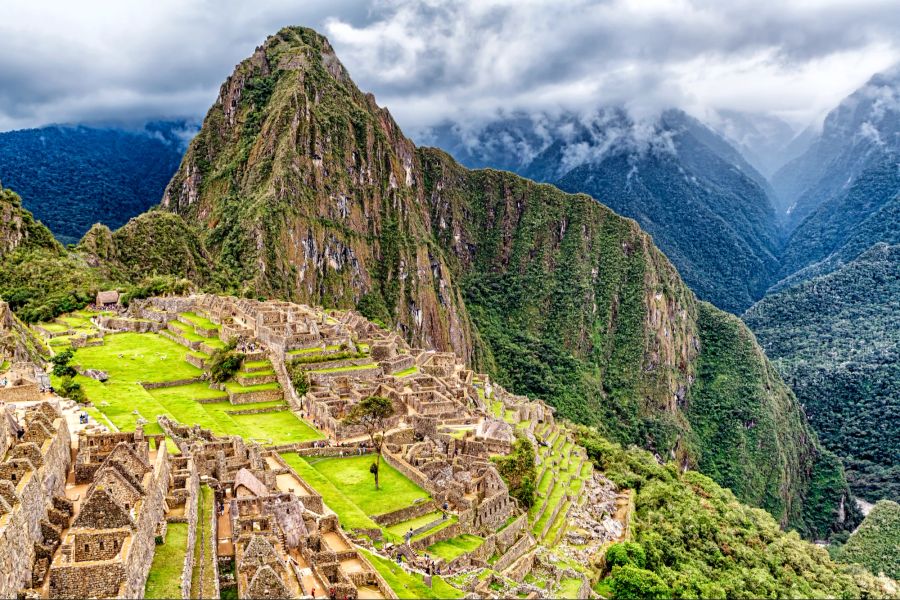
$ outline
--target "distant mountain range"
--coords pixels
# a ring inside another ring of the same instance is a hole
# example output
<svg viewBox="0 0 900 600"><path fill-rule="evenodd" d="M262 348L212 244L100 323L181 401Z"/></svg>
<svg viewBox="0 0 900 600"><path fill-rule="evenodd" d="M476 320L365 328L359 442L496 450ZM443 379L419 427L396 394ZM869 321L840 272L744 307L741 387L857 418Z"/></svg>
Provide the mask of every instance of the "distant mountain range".
<svg viewBox="0 0 900 600"><path fill-rule="evenodd" d="M679 110L670 110L649 121L634 120L624 109L602 108L591 113L503 113L493 121L472 125L444 124L419 137L451 153L463 166L511 171L572 193L592 195L599 211L548 217L542 213L521 227L553 227L542 262L510 241L447 225L477 218L483 227L500 227L491 213L475 214L468 201L420 207L435 198L398 199L411 177L433 183L436 172L467 194L480 193L499 212L501 190L519 189L519 181L493 171L466 173L438 151L417 149L392 124L371 162L395 160L376 183L359 157L372 141L361 137L347 156L328 156L322 135L351 135L337 124L297 125L309 148L297 149L298 162L314 157L303 178L285 175L266 203L257 198L281 163L248 155L271 108L268 104L276 81L264 73L249 81L239 92L249 124L233 134L241 138L217 140L211 122L189 156L197 169L181 168L165 195L167 207L190 218L207 217L210 229L204 234L218 268L199 270L243 282L242 293L258 292L339 303L350 298L371 317L394 325L417 342L461 350L465 357L494 363L498 375L530 392L552 398L577 418L598 409L575 398L617 395L616 368L594 381L588 374L603 358L586 350L610 336L588 326L596 318L547 295L549 287L528 291L547 301L526 303L517 296L536 283L489 271L508 268L511 260L555 278L545 285L571 291L563 279L585 277L577 293L585 296L610 270L621 275L620 267L588 257L597 238L631 243L591 228L606 220L601 204L635 220L678 269L678 273L699 297L745 318L789 381L828 445L843 457L855 489L869 498L895 497L891 454L858 447L850 441L866 427L879 427L874 439L896 444L897 419L877 419L877 411L896 410L890 399L900 397L900 380L890 362L897 360L895 314L900 306L891 263L900 244L900 68L876 75L826 116L821 131L810 128L799 133L774 116L721 111L705 124ZM48 127L0 134L0 179L66 244L79 240L97 220L115 230L160 201L195 129L183 122L153 123L137 131L98 127ZM177 240L172 249L185 265L201 265L202 245L195 246L181 226L151 213L110 239L108 231L94 230L84 241L93 257L112 239L122 271L134 246L145 250L155 243L146 229ZM215 158L222 172L233 173L240 166L243 180L220 183L231 195L210 197L203 183L213 176L202 170ZM386 112L352 96L352 115L335 108L333 114L351 124L352 135L371 135L365 127L354 125L363 112L384 119ZM621 439L656 439L655 424L633 422ZM414 241L433 237L465 267ZM527 197L552 205L558 198L544 188L528 188ZM584 249L558 245L579 225ZM623 307L616 301L592 309L621 319ZM724 326L705 308L698 310L698 327L703 323ZM553 329L577 312L585 327ZM542 237L535 231L512 231L530 241ZM835 429L852 406L853 422ZM673 402L684 402L684 389L673 389ZM303 222L305 229L290 229L284 222ZM213 146L227 150L227 156L212 156ZM165 256L157 255L154 270L162 269ZM486 244L500 254L482 257ZM224 119L218 108L207 119ZM307 44L289 32L290 43ZM352 86L346 74L331 75Z"/></svg>
<svg viewBox="0 0 900 600"><path fill-rule="evenodd" d="M78 126L53 126L0 133L0 182L20 194L25 207L37 215L63 243L76 243L96 221L116 228L159 202L166 185L177 168L187 143L198 127L182 121L172 122L151 122L139 130Z"/></svg>

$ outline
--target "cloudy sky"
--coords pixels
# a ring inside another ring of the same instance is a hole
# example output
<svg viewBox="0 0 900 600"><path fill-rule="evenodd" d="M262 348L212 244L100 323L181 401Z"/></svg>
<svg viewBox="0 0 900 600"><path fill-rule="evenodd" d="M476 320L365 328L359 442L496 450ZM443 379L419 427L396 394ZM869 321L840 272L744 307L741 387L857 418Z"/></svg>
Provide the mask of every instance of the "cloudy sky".
<svg viewBox="0 0 900 600"><path fill-rule="evenodd" d="M588 110L604 104L623 104L638 115L677 105L700 117L722 109L773 113L799 127L814 121L872 75L900 61L900 11L897 0L613 0L606 1L516 0L383 0L375 2L284 0L130 0L123 2L92 0L1 0L0 5L0 131L56 123L134 122L163 117L203 117L225 76L269 34L288 24L308 25L326 33L359 86L375 95L410 132L446 120L484 120L500 110Z"/></svg>

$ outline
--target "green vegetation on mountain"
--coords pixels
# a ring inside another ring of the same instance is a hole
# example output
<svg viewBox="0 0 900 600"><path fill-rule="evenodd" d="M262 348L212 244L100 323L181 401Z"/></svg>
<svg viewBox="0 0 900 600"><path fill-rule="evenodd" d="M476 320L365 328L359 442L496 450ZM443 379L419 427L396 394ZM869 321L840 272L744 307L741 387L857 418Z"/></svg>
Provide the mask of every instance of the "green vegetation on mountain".
<svg viewBox="0 0 900 600"><path fill-rule="evenodd" d="M878 242L893 244L900 243L900 172L897 155L887 155L872 167L860 174L848 188L819 205L815 211L794 230L782 258L782 272L784 276L793 274L810 265L823 261L825 265L814 266L810 274L820 274L838 267L852 260Z"/></svg>
<svg viewBox="0 0 900 600"><path fill-rule="evenodd" d="M900 364L898 357L900 338L896 316L900 306L900 246L878 245L833 273L815 278L767 297L746 313L745 320L753 328L769 356L796 393L826 446L843 458L852 488L865 499L900 498Z"/></svg>
<svg viewBox="0 0 900 600"><path fill-rule="evenodd" d="M674 268L639 227L586 195L570 195L502 171L467 171L441 151L414 148L387 112L356 88L325 38L306 28L284 28L239 65L223 87L164 196L163 207L197 225L220 280L239 292L344 308L355 308L395 329L415 343L455 352L515 391L548 399L564 417L596 426L618 441L639 444L689 465L730 463L729 481L748 481L740 490L747 500L770 508L779 519L812 535L827 535L829 524L805 524L804 497L820 474L811 464L822 451L791 394L764 378L748 384L747 411L763 423L748 436L770 452L713 446L707 436L745 426L740 414L721 412L715 428L699 418L695 431L690 404L716 401L708 386L692 390L706 343L695 299ZM822 514L832 515L847 490L823 495ZM839 466L822 463L821 479L841 483ZM761 354L746 372L755 377L769 376ZM710 380L715 380L720 358L702 363ZM737 323L728 335L748 332Z"/></svg>
<svg viewBox="0 0 900 600"><path fill-rule="evenodd" d="M93 226L79 246L71 250L64 249L46 228L22 207L18 195L9 190L0 190L0 296L26 322L49 321L61 314L82 308L93 301L98 290L117 289L123 292L123 301L171 292L183 293L193 286L206 284L215 289L229 289L212 280L209 260L202 245L187 223L177 215L156 211L136 217L114 233L101 224Z"/></svg>
<svg viewBox="0 0 900 600"><path fill-rule="evenodd" d="M835 559L840 562L861 564L875 574L883 574L894 579L900 580L900 504L887 500L880 500L872 509L855 532L849 538L846 543L835 552Z"/></svg>
<svg viewBox="0 0 900 600"><path fill-rule="evenodd" d="M97 219L114 229L158 203L165 187L178 165L183 151L184 138L192 128L183 122L151 122L141 132L110 128L51 126L35 129L0 132L0 180L22 196L25 207L39 218L64 243L76 243Z"/></svg>
<svg viewBox="0 0 900 600"><path fill-rule="evenodd" d="M578 436L596 467L619 486L634 490L634 511L631 524L631 541L641 547L613 551L609 588L626 597L683 597L716 598L750 597L757 598L784 597L882 597L888 594L879 581L861 567L834 563L825 550L801 539L796 532L784 533L769 513L740 503L733 493L696 471L684 471L674 462L661 464L648 452L632 447L626 449L601 437L593 430L581 428Z"/></svg>

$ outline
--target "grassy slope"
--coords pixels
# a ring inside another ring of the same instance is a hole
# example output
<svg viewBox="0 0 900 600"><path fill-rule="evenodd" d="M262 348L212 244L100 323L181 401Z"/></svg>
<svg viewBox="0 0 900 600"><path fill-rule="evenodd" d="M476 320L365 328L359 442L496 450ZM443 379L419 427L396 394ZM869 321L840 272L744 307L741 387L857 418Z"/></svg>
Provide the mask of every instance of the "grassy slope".
<svg viewBox="0 0 900 600"><path fill-rule="evenodd" d="M187 547L188 527L187 523L168 523L164 545L156 546L145 589L145 597L149 599L160 599L181 597L181 578Z"/></svg>

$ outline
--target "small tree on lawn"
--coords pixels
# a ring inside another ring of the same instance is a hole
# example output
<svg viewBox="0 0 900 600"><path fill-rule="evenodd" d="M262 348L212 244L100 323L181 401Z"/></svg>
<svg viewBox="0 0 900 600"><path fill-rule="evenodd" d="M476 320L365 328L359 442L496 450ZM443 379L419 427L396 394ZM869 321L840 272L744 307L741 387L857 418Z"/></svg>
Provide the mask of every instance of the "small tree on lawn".
<svg viewBox="0 0 900 600"><path fill-rule="evenodd" d="M52 374L57 377L74 377L77 371L69 364L75 354L71 348L54 355L50 360L53 366L52 369Z"/></svg>
<svg viewBox="0 0 900 600"><path fill-rule="evenodd" d="M388 420L394 413L393 403L387 398L379 396L369 396L354 406L343 420L347 425L362 425L365 429L375 450L375 461L370 468L370 472L374 475L376 491L379 488L379 479L380 459Z"/></svg>
<svg viewBox="0 0 900 600"><path fill-rule="evenodd" d="M208 364L208 368L210 373L210 379L214 382L221 383L226 381L233 377L240 368L245 358L245 355L236 351L237 341L232 339L222 349L216 349L210 357Z"/></svg>

